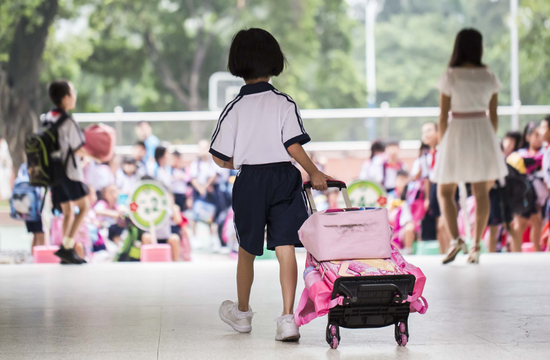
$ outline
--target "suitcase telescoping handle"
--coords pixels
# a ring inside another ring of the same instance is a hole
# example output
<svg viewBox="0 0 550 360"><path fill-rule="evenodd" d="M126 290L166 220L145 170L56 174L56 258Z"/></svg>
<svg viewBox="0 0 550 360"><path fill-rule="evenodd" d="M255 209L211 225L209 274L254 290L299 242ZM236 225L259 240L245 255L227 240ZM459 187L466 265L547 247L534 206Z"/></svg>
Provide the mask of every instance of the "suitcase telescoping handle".
<svg viewBox="0 0 550 360"><path fill-rule="evenodd" d="M347 186L346 186L345 182L340 181L336 180L327 180L327 184L328 188L338 188L342 193L347 209L352 207L347 190ZM314 199L311 191L312 187L311 183L312 182L308 181L303 184L303 187L307 195L310 206L313 212L317 212Z"/></svg>

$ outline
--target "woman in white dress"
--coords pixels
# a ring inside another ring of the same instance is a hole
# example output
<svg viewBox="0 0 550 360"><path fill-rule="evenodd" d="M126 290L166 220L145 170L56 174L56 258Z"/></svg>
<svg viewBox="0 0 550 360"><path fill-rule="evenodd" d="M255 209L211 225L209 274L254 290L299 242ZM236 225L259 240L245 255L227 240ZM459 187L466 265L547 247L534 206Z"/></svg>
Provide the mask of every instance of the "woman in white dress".
<svg viewBox="0 0 550 360"><path fill-rule="evenodd" d="M435 179L438 184L438 197L452 241L451 246L443 263L452 262L460 251L468 252L465 241L459 234L457 223L458 214L455 199L458 183L471 183L472 191L476 201L475 244L470 250L468 262L479 263L480 243L484 230L487 225L490 209L489 192L495 180L507 176L507 169L496 134L498 123L497 109L498 95L501 85L499 79L482 62L482 35L475 29L464 29L458 33L449 67L440 78L437 86L440 91L440 133L442 138L435 167Z"/></svg>

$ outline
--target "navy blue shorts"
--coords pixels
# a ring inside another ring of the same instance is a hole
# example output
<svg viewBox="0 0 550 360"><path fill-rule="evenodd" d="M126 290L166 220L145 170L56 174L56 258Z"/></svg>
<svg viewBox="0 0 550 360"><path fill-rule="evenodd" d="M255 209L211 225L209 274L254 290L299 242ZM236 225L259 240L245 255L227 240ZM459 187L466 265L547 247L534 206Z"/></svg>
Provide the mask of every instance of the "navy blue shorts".
<svg viewBox="0 0 550 360"><path fill-rule="evenodd" d="M116 224L112 224L108 229L108 239L114 241L112 240L116 237L120 237L124 231L126 229Z"/></svg>
<svg viewBox="0 0 550 360"><path fill-rule="evenodd" d="M187 204L187 195L178 193L175 193L174 196L174 200L175 204L179 206L182 212L187 210L188 209Z"/></svg>
<svg viewBox="0 0 550 360"><path fill-rule="evenodd" d="M28 233L44 233L43 226L41 218L39 220L33 221L25 221L26 226Z"/></svg>
<svg viewBox="0 0 550 360"><path fill-rule="evenodd" d="M436 183L432 183L430 189L429 207L429 211L430 215L436 218L437 218L441 216L441 212L438 200L437 193L437 185Z"/></svg>
<svg viewBox="0 0 550 360"><path fill-rule="evenodd" d="M274 251L277 246L292 245L298 247L303 247L298 236L298 231L308 216L302 192L302 179L299 170L289 162L258 165L244 165L236 179L233 190L233 205L235 226L240 247L252 255L261 256L263 251L265 229L267 225L267 248Z"/></svg>
<svg viewBox="0 0 550 360"><path fill-rule="evenodd" d="M83 183L79 181L74 181L66 177L59 183L61 184L52 188L52 200L54 204L60 204L65 203L69 201L75 201L84 197L88 195L88 187Z"/></svg>
<svg viewBox="0 0 550 360"><path fill-rule="evenodd" d="M509 202L506 197L502 190L496 189L491 189L489 194L490 200L490 214L488 222L488 226L494 226L499 225L505 223L511 223L513 219L512 213ZM503 208L501 208L501 200L502 204Z"/></svg>

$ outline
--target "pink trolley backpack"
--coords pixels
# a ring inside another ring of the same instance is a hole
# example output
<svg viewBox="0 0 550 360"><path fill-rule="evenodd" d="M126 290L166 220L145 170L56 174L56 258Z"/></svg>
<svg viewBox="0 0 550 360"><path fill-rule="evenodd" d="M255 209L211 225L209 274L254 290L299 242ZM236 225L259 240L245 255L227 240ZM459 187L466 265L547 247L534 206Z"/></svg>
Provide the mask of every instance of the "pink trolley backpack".
<svg viewBox="0 0 550 360"><path fill-rule="evenodd" d="M307 181L304 186L312 214L299 230L300 239L308 252L304 274L305 287L295 313L295 320L298 326L304 325L320 316L329 315L325 339L332 349L336 349L341 341L339 328L379 328L393 325L395 329L395 339L400 346L405 346L409 338L408 318L411 312L425 313L428 305L422 294L426 278L420 269L406 261L391 243L392 230L388 222L388 213L386 209L378 208L352 208L345 183L338 181L327 181L328 187L338 187L343 194L346 205L346 209L333 209L317 212L311 191L311 184Z"/></svg>

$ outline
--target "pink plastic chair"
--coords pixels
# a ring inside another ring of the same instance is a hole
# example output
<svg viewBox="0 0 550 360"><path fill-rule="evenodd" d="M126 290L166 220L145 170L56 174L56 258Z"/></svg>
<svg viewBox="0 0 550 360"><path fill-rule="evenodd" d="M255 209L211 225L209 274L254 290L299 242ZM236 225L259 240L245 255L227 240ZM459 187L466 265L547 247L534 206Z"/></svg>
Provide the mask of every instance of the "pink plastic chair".
<svg viewBox="0 0 550 360"><path fill-rule="evenodd" d="M34 246L32 251L33 255L34 263L60 263L61 259L53 254L59 249L59 246L53 245L41 245L39 246Z"/></svg>
<svg viewBox="0 0 550 360"><path fill-rule="evenodd" d="M523 243L521 249L522 247L522 252L535 252L535 248L533 243L529 242L525 242L527 243Z"/></svg>
<svg viewBox="0 0 550 360"><path fill-rule="evenodd" d="M145 244L141 246L141 262L172 262L172 253L171 246L167 244Z"/></svg>

